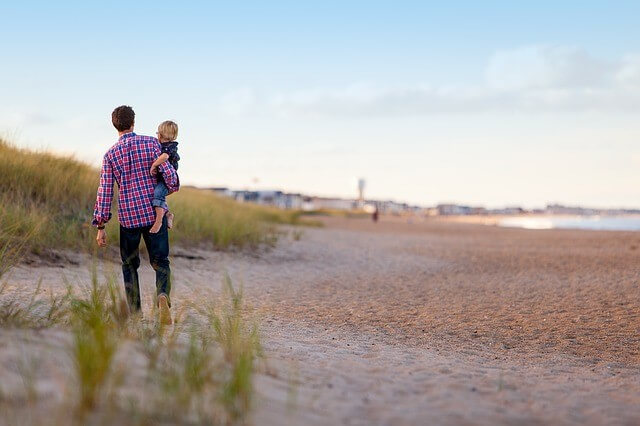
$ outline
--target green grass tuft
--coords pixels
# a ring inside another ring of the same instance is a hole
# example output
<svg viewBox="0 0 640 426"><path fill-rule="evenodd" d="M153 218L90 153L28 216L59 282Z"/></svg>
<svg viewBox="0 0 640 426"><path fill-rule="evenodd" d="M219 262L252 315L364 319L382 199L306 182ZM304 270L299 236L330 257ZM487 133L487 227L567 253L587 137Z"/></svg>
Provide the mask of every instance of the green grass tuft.
<svg viewBox="0 0 640 426"><path fill-rule="evenodd" d="M121 309L123 297L119 297L113 281L108 281L106 285L99 285L96 274L94 273L91 287L84 298L75 297L71 302L71 319L73 338L72 353L78 386L78 399L77 408L79 413L84 413L96 407L106 380L110 373L112 364L119 342L119 333L128 317Z"/></svg>

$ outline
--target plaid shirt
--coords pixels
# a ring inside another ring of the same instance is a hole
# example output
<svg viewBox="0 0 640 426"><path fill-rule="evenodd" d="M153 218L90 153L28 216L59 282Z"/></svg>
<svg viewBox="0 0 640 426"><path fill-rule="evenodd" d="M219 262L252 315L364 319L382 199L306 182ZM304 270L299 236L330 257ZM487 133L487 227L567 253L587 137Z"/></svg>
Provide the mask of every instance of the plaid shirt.
<svg viewBox="0 0 640 426"><path fill-rule="evenodd" d="M150 174L151 165L161 153L161 146L156 138L128 133L121 136L116 144L109 149L103 159L100 179L92 224L96 226L104 224L110 220L114 179L118 184L118 218L121 225L126 228L137 228L151 225L155 220L155 214L152 204L154 187L158 180ZM171 194L179 189L179 180L176 172L168 161L158 167Z"/></svg>

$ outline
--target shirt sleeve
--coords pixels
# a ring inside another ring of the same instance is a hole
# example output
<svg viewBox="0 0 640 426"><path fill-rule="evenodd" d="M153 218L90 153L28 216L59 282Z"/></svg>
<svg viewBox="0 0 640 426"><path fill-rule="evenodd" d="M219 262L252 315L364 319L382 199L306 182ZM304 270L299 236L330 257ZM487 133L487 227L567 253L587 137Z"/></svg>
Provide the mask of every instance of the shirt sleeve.
<svg viewBox="0 0 640 426"><path fill-rule="evenodd" d="M112 164L106 155L103 160L100 177L100 181L97 192L97 196L94 208L94 212L92 224L95 226L106 224L111 218L111 208L113 197L113 186L114 182Z"/></svg>
<svg viewBox="0 0 640 426"><path fill-rule="evenodd" d="M159 170L162 174L165 183L170 193L178 191L180 186L179 179L177 173L173 167L170 162L166 161L159 166ZM157 158L162 152L161 146L159 141L152 145L154 146L154 157Z"/></svg>

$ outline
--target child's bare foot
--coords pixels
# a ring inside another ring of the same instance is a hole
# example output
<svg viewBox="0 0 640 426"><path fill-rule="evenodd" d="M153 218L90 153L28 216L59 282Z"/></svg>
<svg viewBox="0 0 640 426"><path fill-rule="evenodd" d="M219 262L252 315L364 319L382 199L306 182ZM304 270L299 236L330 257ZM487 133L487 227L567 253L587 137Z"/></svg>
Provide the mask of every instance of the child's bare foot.
<svg viewBox="0 0 640 426"><path fill-rule="evenodd" d="M174 215L173 213L167 213L166 215L167 219L167 223L168 229L172 229L173 225Z"/></svg>
<svg viewBox="0 0 640 426"><path fill-rule="evenodd" d="M151 228L150 228L149 232L153 234L158 233L162 225L162 222L155 222Z"/></svg>

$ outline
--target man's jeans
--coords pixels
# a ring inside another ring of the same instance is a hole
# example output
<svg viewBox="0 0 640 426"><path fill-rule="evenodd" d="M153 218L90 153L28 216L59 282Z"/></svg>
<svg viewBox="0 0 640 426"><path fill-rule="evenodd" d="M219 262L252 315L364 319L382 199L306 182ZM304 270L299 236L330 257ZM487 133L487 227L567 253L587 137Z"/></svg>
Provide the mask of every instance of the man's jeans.
<svg viewBox="0 0 640 426"><path fill-rule="evenodd" d="M154 195L152 201L152 207L161 207L168 211L168 206L166 202L166 196L170 193L164 181L159 180L157 184L155 185L154 190Z"/></svg>
<svg viewBox="0 0 640 426"><path fill-rule="evenodd" d="M171 288L169 258L169 245L167 224L165 216L159 232L154 234L149 232L150 226L135 228L125 228L120 225L120 250L126 297L132 311L140 311L141 307L138 273L137 271L140 265L139 250L140 239L143 238L148 251L151 265L156 273L156 285L157 295L166 294L168 301Z"/></svg>

